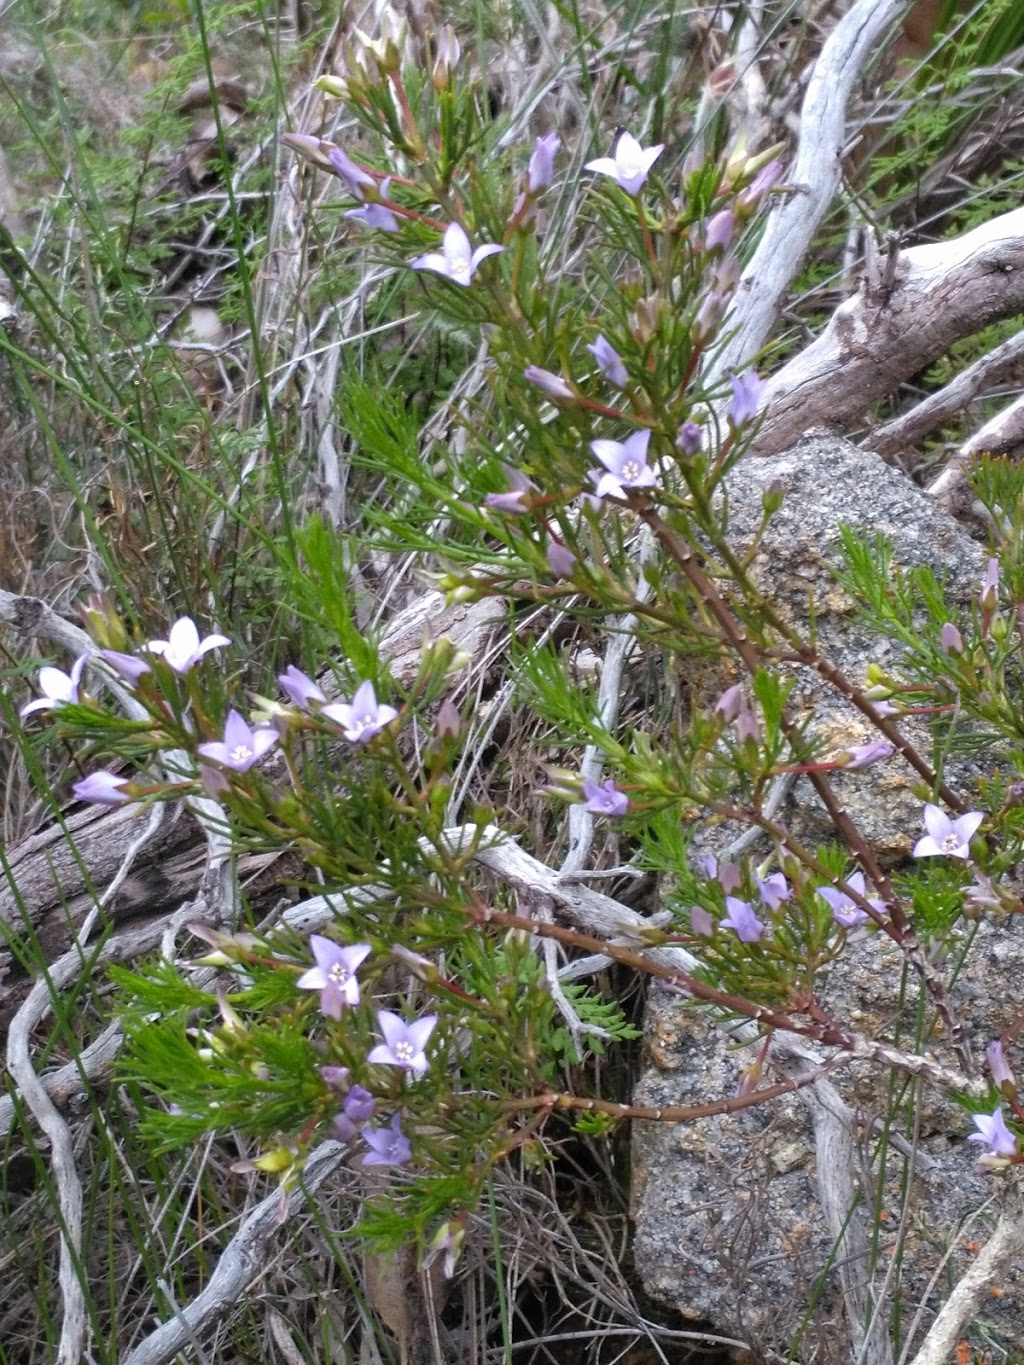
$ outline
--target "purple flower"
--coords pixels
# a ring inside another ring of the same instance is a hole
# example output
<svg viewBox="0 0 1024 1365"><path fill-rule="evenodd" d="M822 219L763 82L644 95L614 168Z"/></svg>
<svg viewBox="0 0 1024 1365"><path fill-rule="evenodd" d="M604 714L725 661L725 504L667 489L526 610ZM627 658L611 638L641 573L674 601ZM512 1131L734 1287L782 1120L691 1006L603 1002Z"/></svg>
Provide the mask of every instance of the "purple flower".
<svg viewBox="0 0 1024 1365"><path fill-rule="evenodd" d="M660 144L644 149L630 133L624 131L619 137L612 157L602 157L587 163L585 169L612 177L629 196L637 196L642 188L655 161L663 150L664 145Z"/></svg>
<svg viewBox="0 0 1024 1365"><path fill-rule="evenodd" d="M319 1067L319 1072L324 1082L334 1088L340 1089L348 1085L350 1073L348 1068L340 1065L323 1065Z"/></svg>
<svg viewBox="0 0 1024 1365"><path fill-rule="evenodd" d="M699 453L702 448L703 440L703 430L696 422L687 421L680 426L676 441L677 446L681 449L684 454L691 455Z"/></svg>
<svg viewBox="0 0 1024 1365"><path fill-rule="evenodd" d="M22 718L36 711L55 708L65 704L78 702L82 674L88 658L88 654L83 654L74 661L68 674L53 666L44 666L39 672L39 688L43 692L43 696L24 705L19 712Z"/></svg>
<svg viewBox="0 0 1024 1365"><path fill-rule="evenodd" d="M742 685L735 684L725 690L715 705L714 714L720 715L726 723L732 723L737 719L745 703Z"/></svg>
<svg viewBox="0 0 1024 1365"><path fill-rule="evenodd" d="M945 652L955 654L964 654L964 643L961 633L954 623L947 622L942 625L940 633L940 645Z"/></svg>
<svg viewBox="0 0 1024 1365"><path fill-rule="evenodd" d="M100 650L101 657L126 681L133 687L144 674L151 672L151 665L135 655L109 649Z"/></svg>
<svg viewBox="0 0 1024 1365"><path fill-rule="evenodd" d="M787 880L782 872L774 872L765 878L755 875L755 879L760 897L765 906L772 910L778 909L781 903L791 898L791 892Z"/></svg>
<svg viewBox="0 0 1024 1365"><path fill-rule="evenodd" d="M520 514L528 511L524 501L530 493L536 490L536 486L519 470L509 466L503 466L509 479L510 487L509 491L502 493L491 493L484 496L484 504L491 509L512 514Z"/></svg>
<svg viewBox="0 0 1024 1365"><path fill-rule="evenodd" d="M864 744L852 746L847 752L848 757L843 766L848 769L854 771L863 769L879 761L889 758L894 753L894 745L884 741L876 741Z"/></svg>
<svg viewBox="0 0 1024 1365"><path fill-rule="evenodd" d="M408 1139L401 1131L400 1115L396 1113L392 1118L390 1127L383 1129L367 1128L363 1130L363 1137L371 1150L364 1156L362 1164L366 1166L375 1165L391 1166L404 1164L410 1160L412 1155L412 1147Z"/></svg>
<svg viewBox="0 0 1024 1365"><path fill-rule="evenodd" d="M371 1093L359 1085L353 1085L343 1103L343 1111L347 1117L355 1122L364 1122L371 1118L375 1112L377 1102Z"/></svg>
<svg viewBox="0 0 1024 1365"><path fill-rule="evenodd" d="M353 742L367 742L398 716L397 709L385 704L378 704L372 682L366 679L358 688L351 703L338 703L323 707L321 714L341 725L346 738Z"/></svg>
<svg viewBox="0 0 1024 1365"><path fill-rule="evenodd" d="M986 1057L993 1080L998 1087L1008 1084L1015 1088L1015 1077L1005 1058L1001 1042L997 1040L989 1044L986 1050Z"/></svg>
<svg viewBox="0 0 1024 1365"><path fill-rule="evenodd" d="M615 817L623 816L628 811L629 803L627 795L617 789L612 779L608 778L602 785L588 779L583 780L583 789L586 800L584 809L593 814Z"/></svg>
<svg viewBox="0 0 1024 1365"><path fill-rule="evenodd" d="M197 629L191 618L185 617L176 621L170 630L168 640L151 640L144 648L162 657L175 672L182 674L186 672L201 658L211 650L223 647L231 643L227 636L215 633L201 640Z"/></svg>
<svg viewBox="0 0 1024 1365"><path fill-rule="evenodd" d="M292 704L301 709L308 709L311 702L326 703L326 697L316 683L294 665L289 665L288 669L277 679L282 689Z"/></svg>
<svg viewBox="0 0 1024 1365"><path fill-rule="evenodd" d="M586 348L594 358L603 377L615 387L624 388L628 381L628 373L619 355L603 335L599 335L593 344L589 344Z"/></svg>
<svg viewBox="0 0 1024 1365"><path fill-rule="evenodd" d="M734 427L738 427L751 420L756 416L765 385L752 368L748 368L743 374L731 378L733 396L728 411L728 419Z"/></svg>
<svg viewBox="0 0 1024 1365"><path fill-rule="evenodd" d="M246 772L278 742L279 736L277 730L270 727L252 728L236 710L231 709L225 723L224 740L208 742L198 745L198 752L206 759L220 764L237 772Z"/></svg>
<svg viewBox="0 0 1024 1365"><path fill-rule="evenodd" d="M709 252L715 249L724 249L728 246L732 236L735 222L733 212L729 209L723 209L712 217L705 226L704 241L704 251Z"/></svg>
<svg viewBox="0 0 1024 1365"><path fill-rule="evenodd" d="M707 910L699 906L693 906L690 910L691 925L696 934L706 937L712 937L716 928L713 918Z"/></svg>
<svg viewBox="0 0 1024 1365"><path fill-rule="evenodd" d="M1001 907L1002 901L990 878L976 870L974 882L967 889L965 893L965 907L977 912L987 909L997 909Z"/></svg>
<svg viewBox="0 0 1024 1365"><path fill-rule="evenodd" d="M346 210L344 217L361 221L371 228L390 233L396 233L401 229L398 220L392 211L387 205L377 202L370 202L357 209Z"/></svg>
<svg viewBox="0 0 1024 1365"><path fill-rule="evenodd" d="M116 806L131 799L127 789L128 781L107 771L100 771L89 775L73 784L72 790L76 799L95 804L107 806Z"/></svg>
<svg viewBox="0 0 1024 1365"><path fill-rule="evenodd" d="M780 179L784 169L781 161L773 158L757 174L754 180L737 197L736 206L743 213L750 213L765 195Z"/></svg>
<svg viewBox="0 0 1024 1365"><path fill-rule="evenodd" d="M651 434L648 429L633 433L622 443L602 438L591 442L591 450L604 466L604 471L595 469L588 472L595 485L595 497L602 498L609 496L622 497L626 488L644 488L656 486L656 476L647 464L647 450Z"/></svg>
<svg viewBox="0 0 1024 1365"><path fill-rule="evenodd" d="M707 879L717 879L723 890L728 893L738 890L741 884L741 877L740 870L737 864L730 862L719 864L714 854L706 854L697 860L697 867Z"/></svg>
<svg viewBox="0 0 1024 1365"><path fill-rule="evenodd" d="M997 558L992 557L987 560L986 572L983 579L979 602L983 611L993 612L997 604L1000 574L999 562Z"/></svg>
<svg viewBox="0 0 1024 1365"><path fill-rule="evenodd" d="M552 133L536 139L535 148L528 165L527 176L527 193L533 197L548 188L552 182L554 158L561 144L557 134Z"/></svg>
<svg viewBox="0 0 1024 1365"><path fill-rule="evenodd" d="M303 973L296 983L298 988L321 991L320 1009L325 1016L336 1019L342 1018L345 1005L358 1005L360 996L356 970L372 949L369 944L357 944L344 947L327 938L315 934L310 936L310 943L317 965Z"/></svg>
<svg viewBox="0 0 1024 1365"><path fill-rule="evenodd" d="M834 887L819 887L818 894L830 905L835 922L845 928L853 928L869 920L869 914L859 907L848 894ZM877 899L866 897L866 890L864 874L858 871L846 878L847 885L860 896L866 899L868 904L879 913L884 913L885 907L883 902Z"/></svg>
<svg viewBox="0 0 1024 1365"><path fill-rule="evenodd" d="M539 388L550 398L563 401L567 400L574 401L576 396L569 384L560 376L548 370L534 365L530 365L524 369L524 377Z"/></svg>
<svg viewBox="0 0 1024 1365"><path fill-rule="evenodd" d="M749 902L732 896L726 896L727 917L720 920L720 927L733 929L740 941L746 943L758 941L764 932L764 927L757 918Z"/></svg>
<svg viewBox="0 0 1024 1365"><path fill-rule="evenodd" d="M549 567L556 577L563 578L571 576L577 562L577 556L563 544L553 539L549 544L546 553L546 559Z"/></svg>
<svg viewBox="0 0 1024 1365"><path fill-rule="evenodd" d="M337 175L345 184L352 196L361 202L365 200L365 190L374 189L376 183L373 177L351 160L340 147L332 146L327 154L330 165Z"/></svg>
<svg viewBox="0 0 1024 1365"><path fill-rule="evenodd" d="M1011 1157L1017 1155L1017 1140L1007 1126L1003 1118L1001 1105L998 1105L991 1115L979 1114L972 1115L972 1121L979 1131L968 1136L967 1141L982 1143L989 1147L995 1155Z"/></svg>
<svg viewBox="0 0 1024 1365"><path fill-rule="evenodd" d="M926 804L924 810L924 821L928 834L915 845L913 852L915 857L936 856L951 856L967 860L970 856L969 843L985 817L982 812L970 812L953 821L935 804Z"/></svg>
<svg viewBox="0 0 1024 1365"><path fill-rule="evenodd" d="M479 264L487 257L502 251L504 247L494 244L485 244L473 250L469 238L460 224L452 222L443 235L441 252L427 253L413 259L411 263L412 268L432 271L464 287L468 287Z"/></svg>
<svg viewBox="0 0 1024 1365"><path fill-rule="evenodd" d="M437 1023L437 1015L427 1015L408 1024L397 1014L382 1010L377 1013L378 1025L386 1042L373 1048L368 1055L368 1062L392 1065L413 1071L420 1076L427 1070L428 1062L424 1049Z"/></svg>
<svg viewBox="0 0 1024 1365"><path fill-rule="evenodd" d="M314 164L324 169L332 169L328 154L332 144L312 135L288 132L281 135L280 142Z"/></svg>

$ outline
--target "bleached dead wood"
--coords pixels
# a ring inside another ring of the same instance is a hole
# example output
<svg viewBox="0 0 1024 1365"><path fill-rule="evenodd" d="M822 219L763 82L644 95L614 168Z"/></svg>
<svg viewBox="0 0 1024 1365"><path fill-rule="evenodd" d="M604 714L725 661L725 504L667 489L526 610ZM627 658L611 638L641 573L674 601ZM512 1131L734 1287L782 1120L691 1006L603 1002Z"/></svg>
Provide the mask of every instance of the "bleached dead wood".
<svg viewBox="0 0 1024 1365"><path fill-rule="evenodd" d="M734 333L715 357L705 377L712 382L748 364L764 344L778 318L788 288L801 267L820 222L831 206L840 185L840 158L846 143L846 116L850 95L878 41L909 7L908 0L858 0L831 32L811 73L801 112L799 142L794 162L787 172L787 182L796 192L778 201L769 216L758 248L743 273L724 328Z"/></svg>
<svg viewBox="0 0 1024 1365"><path fill-rule="evenodd" d="M998 456L1024 447L1024 396L1018 398L985 424L961 446L954 457L928 490L941 504L950 507L957 503L960 490L966 488L966 472L977 458L985 454ZM1013 341L1024 340L1023 333Z"/></svg>
<svg viewBox="0 0 1024 1365"><path fill-rule="evenodd" d="M1024 310L1024 208L997 217L955 240L908 249L899 256L891 292L864 287L837 309L824 333L769 380L764 400L766 415L754 444L755 454L772 454L790 446L808 429L823 425L847 426L906 380L944 355L955 341Z"/></svg>

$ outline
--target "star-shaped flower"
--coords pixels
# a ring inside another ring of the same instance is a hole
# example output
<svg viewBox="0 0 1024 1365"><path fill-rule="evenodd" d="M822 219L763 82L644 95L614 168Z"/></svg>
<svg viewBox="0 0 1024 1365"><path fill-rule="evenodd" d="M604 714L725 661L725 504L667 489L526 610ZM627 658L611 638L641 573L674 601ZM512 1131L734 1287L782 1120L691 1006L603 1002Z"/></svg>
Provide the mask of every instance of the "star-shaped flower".
<svg viewBox="0 0 1024 1365"><path fill-rule="evenodd" d="M935 804L926 804L924 811L924 821L928 834L917 842L913 851L915 857L936 856L953 856L967 861L970 857L970 841L983 821L984 815L980 812L970 812L953 821Z"/></svg>
<svg viewBox="0 0 1024 1365"><path fill-rule="evenodd" d="M979 1131L968 1136L967 1141L982 1143L989 1147L995 1155L1008 1157L1017 1155L1017 1139L1008 1128L1003 1117L1001 1104L995 1109L991 1115L979 1114L972 1115L972 1121Z"/></svg>
<svg viewBox="0 0 1024 1365"><path fill-rule="evenodd" d="M764 878L755 874L755 880L758 888L758 892L763 904L772 910L778 909L781 903L791 898L791 892L786 877L781 871L777 871Z"/></svg>
<svg viewBox="0 0 1024 1365"><path fill-rule="evenodd" d="M367 1128L363 1130L363 1136L370 1150L363 1158L362 1165L400 1165L410 1161L412 1154L411 1144L401 1130L401 1116L396 1113L392 1118L389 1128L381 1129Z"/></svg>
<svg viewBox="0 0 1024 1365"><path fill-rule="evenodd" d="M43 696L24 705L20 711L20 716L25 717L39 710L55 708L65 704L78 702L82 674L88 658L86 653L75 660L68 674L53 666L44 666L39 672L39 687Z"/></svg>
<svg viewBox="0 0 1024 1365"><path fill-rule="evenodd" d="M733 929L740 941L746 943L758 941L764 932L764 927L757 918L750 904L738 897L726 896L727 917L720 920L720 927Z"/></svg>
<svg viewBox="0 0 1024 1365"><path fill-rule="evenodd" d="M161 656L176 673L184 674L202 657L211 650L223 647L231 643L227 636L215 633L201 640L197 628L190 617L178 619L171 628L168 640L152 640L144 647L150 652Z"/></svg>
<svg viewBox="0 0 1024 1365"><path fill-rule="evenodd" d="M437 1023L437 1015L427 1015L408 1024L396 1013L381 1010L377 1014L378 1025L386 1041L372 1049L367 1057L368 1062L391 1065L414 1071L419 1076L427 1070L429 1064L425 1052L425 1047Z"/></svg>
<svg viewBox="0 0 1024 1365"><path fill-rule="evenodd" d="M280 739L277 730L270 727L251 727L237 711L232 708L225 722L224 740L206 742L198 745L198 752L206 759L238 772L245 772L267 753Z"/></svg>
<svg viewBox="0 0 1024 1365"><path fill-rule="evenodd" d="M397 709L377 702L372 682L366 679L358 688L351 703L337 703L323 707L321 714L341 725L347 739L357 743L366 742L378 733L398 715Z"/></svg>
<svg viewBox="0 0 1024 1365"><path fill-rule="evenodd" d="M845 928L851 928L866 922L871 917L857 905L849 895L835 887L819 887L818 894L830 905L835 922ZM877 899L866 897L864 873L858 871L846 878L847 885L859 895L867 899L867 903L880 913L884 912L884 903Z"/></svg>
<svg viewBox="0 0 1024 1365"><path fill-rule="evenodd" d="M586 169L607 175L614 179L623 191L633 197L638 195L644 184L655 161L664 149L664 143L644 149L629 132L623 132L616 143L613 156L598 158L586 164Z"/></svg>
<svg viewBox="0 0 1024 1365"><path fill-rule="evenodd" d="M474 250L464 229L457 223L452 222L444 233L441 252L428 253L412 259L411 267L435 272L464 287L471 285L473 275L482 261L487 257L501 252L505 248L496 244L481 245Z"/></svg>
<svg viewBox="0 0 1024 1365"><path fill-rule="evenodd" d="M589 471L589 476L595 483L595 497L602 498L610 496L621 498L625 489L656 487L656 476L647 463L647 451L651 434L648 429L633 433L622 443L606 439L591 441L591 450L605 467L603 471L596 469Z"/></svg>
<svg viewBox="0 0 1024 1365"><path fill-rule="evenodd" d="M356 972L359 966L372 950L369 944L357 944L344 947L325 937L315 934L310 936L310 943L317 965L303 973L296 983L299 988L321 991L320 1009L326 1017L341 1019L345 1006L359 1004L360 995Z"/></svg>
<svg viewBox="0 0 1024 1365"><path fill-rule="evenodd" d="M602 785L586 778L583 783L586 810L593 814L617 817L624 815L628 811L629 801L627 795L616 788L613 780L609 778Z"/></svg>

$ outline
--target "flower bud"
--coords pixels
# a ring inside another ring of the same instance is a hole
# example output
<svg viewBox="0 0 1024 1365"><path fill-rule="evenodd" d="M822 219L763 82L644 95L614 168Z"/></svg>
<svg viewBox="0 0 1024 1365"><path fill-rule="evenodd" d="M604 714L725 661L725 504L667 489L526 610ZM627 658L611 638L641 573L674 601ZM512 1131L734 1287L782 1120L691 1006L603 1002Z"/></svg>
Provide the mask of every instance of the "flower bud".
<svg viewBox="0 0 1024 1365"><path fill-rule="evenodd" d="M458 66L461 55L461 46L452 26L445 23L439 32L437 44L437 53L431 77L435 91L441 93L450 87L452 71Z"/></svg>
<svg viewBox="0 0 1024 1365"><path fill-rule="evenodd" d="M774 478L762 494L762 506L766 516L773 516L780 508L784 500L785 490L780 480Z"/></svg>
<svg viewBox="0 0 1024 1365"><path fill-rule="evenodd" d="M964 651L964 642L960 631L953 623L947 622L942 625L940 636L940 645L946 653L961 655Z"/></svg>
<svg viewBox="0 0 1024 1365"><path fill-rule="evenodd" d="M330 74L323 74L313 84L314 89L333 98L348 100L351 94L349 83L344 77Z"/></svg>

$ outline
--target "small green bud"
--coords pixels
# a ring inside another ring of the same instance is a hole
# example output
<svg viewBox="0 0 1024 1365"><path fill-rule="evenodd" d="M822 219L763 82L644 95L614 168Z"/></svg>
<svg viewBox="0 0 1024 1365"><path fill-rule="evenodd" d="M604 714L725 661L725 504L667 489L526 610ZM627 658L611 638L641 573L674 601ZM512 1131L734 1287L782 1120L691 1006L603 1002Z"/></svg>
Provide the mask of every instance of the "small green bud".
<svg viewBox="0 0 1024 1365"><path fill-rule="evenodd" d="M785 494L784 488L779 480L775 479L771 482L762 495L762 506L767 517L773 516L779 509L783 502Z"/></svg>

